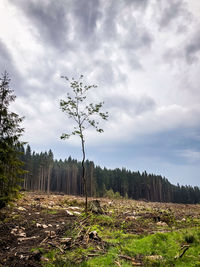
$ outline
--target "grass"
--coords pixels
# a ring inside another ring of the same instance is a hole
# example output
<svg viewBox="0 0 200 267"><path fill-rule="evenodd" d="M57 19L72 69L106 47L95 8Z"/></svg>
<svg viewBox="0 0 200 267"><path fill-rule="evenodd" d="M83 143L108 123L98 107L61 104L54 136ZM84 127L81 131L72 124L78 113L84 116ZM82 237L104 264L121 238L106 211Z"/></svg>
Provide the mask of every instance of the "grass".
<svg viewBox="0 0 200 267"><path fill-rule="evenodd" d="M41 212L49 214L57 214L59 212L56 210L52 210L54 209L50 210L52 209L45 209Z"/></svg>
<svg viewBox="0 0 200 267"><path fill-rule="evenodd" d="M131 262L122 260L119 255L124 255L128 256L133 259L142 258L144 266L200 266L199 244L200 242L200 230L194 229L188 230L183 230L175 232L163 233L158 233L151 235L143 237L139 237L132 235L125 234L121 231L116 231L110 234L110 242L116 246L109 248L106 255L96 257L85 262L79 266L117 266L115 262L119 262L121 266L132 266ZM179 258L183 249L180 248L184 245L189 245L189 248L182 257ZM156 257L148 257L153 255ZM177 259L174 258L177 256Z"/></svg>
<svg viewBox="0 0 200 267"><path fill-rule="evenodd" d="M46 267L59 266L78 266L83 263L81 263L87 256L89 254L93 252L94 248L93 246L89 246L89 247L85 249L81 248L77 248L72 251L68 251L63 255L59 255L59 251L56 249L52 250L45 254L44 253L44 257L49 259L50 261L50 262L45 264Z"/></svg>
<svg viewBox="0 0 200 267"><path fill-rule="evenodd" d="M89 222L85 227L85 232L89 227L91 231L97 231L102 240L108 244L104 252L98 251L95 247L88 244L88 247L80 247L66 251L64 255L59 255L57 250L52 251L48 254L44 256L50 259L50 263L43 265L48 267L53 266L120 266L133 266L131 260L142 262L144 266L185 266L189 267L196 266L200 266L200 228L196 227L167 232L166 233L158 232L154 234L135 235L125 232L125 227L118 222L118 228L116 218L113 216L111 217L107 215L91 215ZM181 256L185 246L189 246L186 252ZM122 256L130 257L128 260L123 259Z"/></svg>
<svg viewBox="0 0 200 267"><path fill-rule="evenodd" d="M85 203L84 205L84 202L76 199L65 198L62 202L61 204L69 206L73 206L84 207Z"/></svg>

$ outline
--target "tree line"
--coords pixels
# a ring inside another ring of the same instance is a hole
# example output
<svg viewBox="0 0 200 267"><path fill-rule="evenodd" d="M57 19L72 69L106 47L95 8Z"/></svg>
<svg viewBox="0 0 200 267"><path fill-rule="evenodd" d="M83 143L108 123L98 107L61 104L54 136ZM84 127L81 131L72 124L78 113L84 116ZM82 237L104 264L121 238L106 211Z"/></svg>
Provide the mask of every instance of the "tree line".
<svg viewBox="0 0 200 267"><path fill-rule="evenodd" d="M195 204L196 203L200 203L200 187L173 185L166 178L159 175L149 174L145 171L141 173L128 170L124 168L120 169L118 168L113 170L96 166L92 161L86 160L85 165L85 170L87 178L87 188L88 196L97 197L101 197L108 196L112 192L120 197L131 198L137 200L142 200L162 202L187 203ZM21 160L25 162L24 169L28 170L28 172L24 174L24 181L22 185L25 190L48 192L54 192L81 196L84 195L84 191L82 179L82 166L80 162L70 157L64 160L55 160L52 151L38 153L32 152L29 144L26 148L22 147L22 153Z"/></svg>

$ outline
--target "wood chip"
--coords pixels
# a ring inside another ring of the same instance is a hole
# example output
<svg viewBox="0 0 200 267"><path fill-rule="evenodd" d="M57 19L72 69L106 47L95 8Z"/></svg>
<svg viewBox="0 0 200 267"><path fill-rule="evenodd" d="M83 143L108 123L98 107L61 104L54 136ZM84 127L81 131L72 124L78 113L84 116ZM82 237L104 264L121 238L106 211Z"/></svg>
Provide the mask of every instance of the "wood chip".
<svg viewBox="0 0 200 267"><path fill-rule="evenodd" d="M72 238L61 238L60 241L61 244L63 244L71 242Z"/></svg>

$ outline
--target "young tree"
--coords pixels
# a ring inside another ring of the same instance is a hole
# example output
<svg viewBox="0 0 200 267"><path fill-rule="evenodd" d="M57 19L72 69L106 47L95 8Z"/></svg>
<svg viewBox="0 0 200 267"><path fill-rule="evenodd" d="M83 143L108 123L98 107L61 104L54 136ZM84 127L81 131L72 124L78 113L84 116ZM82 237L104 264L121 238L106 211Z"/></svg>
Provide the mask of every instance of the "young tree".
<svg viewBox="0 0 200 267"><path fill-rule="evenodd" d="M99 122L97 118L99 117L104 120L107 120L108 116L108 112L101 112L104 102L100 102L96 104L92 103L88 104L87 101L87 94L90 89L98 87L95 85L84 85L82 81L83 77L82 74L78 80L75 80L73 77L70 81L66 76L62 76L69 84L72 90L72 94L67 93L67 100L60 100L60 108L69 118L73 120L75 124L74 129L71 133L63 133L60 139L67 139L71 136L76 135L80 137L82 150L82 179L84 191L85 199L85 211L87 214L87 199L88 195L87 188L87 178L85 174L85 138L84 131L90 126L94 127L97 132L102 133L103 129L99 127Z"/></svg>
<svg viewBox="0 0 200 267"><path fill-rule="evenodd" d="M4 206L6 202L15 197L19 188L20 176L23 174L22 163L19 159L20 149L23 144L19 139L24 129L20 127L20 123L22 122L23 118L21 118L15 113L9 111L9 104L15 100L15 96L12 91L9 87L10 79L7 72L5 72L0 79L0 207Z"/></svg>

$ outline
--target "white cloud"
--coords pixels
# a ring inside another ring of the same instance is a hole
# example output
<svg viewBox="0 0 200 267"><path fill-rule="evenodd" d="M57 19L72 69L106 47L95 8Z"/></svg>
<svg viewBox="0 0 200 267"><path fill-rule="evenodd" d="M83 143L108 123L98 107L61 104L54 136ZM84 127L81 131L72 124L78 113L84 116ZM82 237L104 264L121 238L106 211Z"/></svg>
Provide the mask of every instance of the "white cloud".
<svg viewBox="0 0 200 267"><path fill-rule="evenodd" d="M200 162L200 151L189 149L184 149L186 150L179 151L179 155L187 159L188 162L192 163L196 163Z"/></svg>

